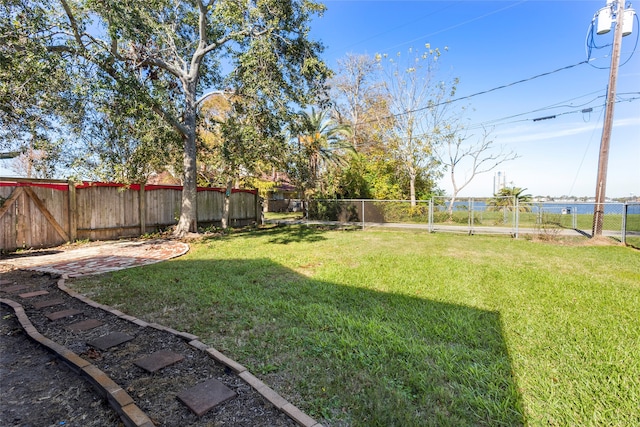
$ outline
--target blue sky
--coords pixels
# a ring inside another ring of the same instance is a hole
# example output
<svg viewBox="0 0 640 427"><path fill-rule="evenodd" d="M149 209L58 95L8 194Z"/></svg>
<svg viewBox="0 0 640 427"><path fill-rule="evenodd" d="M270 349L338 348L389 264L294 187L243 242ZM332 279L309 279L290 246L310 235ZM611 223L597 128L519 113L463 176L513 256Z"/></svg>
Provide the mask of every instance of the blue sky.
<svg viewBox="0 0 640 427"><path fill-rule="evenodd" d="M467 96L579 63L587 59L585 38L594 14L605 5L605 1L544 1L538 0L516 1L388 1L324 0L328 9L322 18L313 19L311 36L325 43L324 59L332 67L347 53L364 54L407 52L410 47L418 49L429 43L432 47L449 48L441 63L444 75L461 78L457 96ZM520 155L518 159L502 165L508 183L525 188L533 195L560 195L594 196L598 157L604 113L603 105L609 75L610 47L594 51L593 66L585 64L476 97L463 102L474 110L468 114L468 121L475 125L495 120L493 135L496 141ZM617 103L609 157L607 197L627 197L632 193L640 196L640 99ZM617 89L620 100L640 97L640 52L633 54L639 30L636 20L633 34L623 39L622 61L628 61L619 70ZM477 177L460 195L465 196L491 196L493 189L493 172ZM0 161L0 175L11 175L7 161ZM611 42L613 32L596 38L599 45ZM452 185L444 178L439 185L449 193ZM556 115L555 119L533 122L534 118ZM593 112L582 114L580 110L592 107Z"/></svg>
<svg viewBox="0 0 640 427"><path fill-rule="evenodd" d="M458 76L461 80L457 95L463 97L586 61L585 39L594 14L605 5L605 1L383 1L329 0L324 2L328 9L322 18L314 20L311 35L325 44L324 60L332 67L347 54L406 53L410 47L420 49L428 42L433 47L449 47L441 63L443 76ZM532 195L560 195L594 196L598 160L611 49L606 47L592 53L600 59L523 83L472 98L460 104L471 106L468 121L474 125L496 120L493 134L496 142L518 153L520 158L500 166L507 176L507 183L526 188ZM640 196L640 100L616 103L608 167L607 197L626 197L633 193ZM634 33L623 39L622 61L629 61L619 69L617 91L625 99L640 97L640 51L632 56L639 27L634 21ZM493 190L493 173L477 176L461 194L465 196L490 196ZM609 35L597 36L598 45L612 42L612 30ZM439 185L450 193L452 187L445 176ZM534 118L556 115L554 119L533 122ZM594 108L590 114L579 112L588 107Z"/></svg>

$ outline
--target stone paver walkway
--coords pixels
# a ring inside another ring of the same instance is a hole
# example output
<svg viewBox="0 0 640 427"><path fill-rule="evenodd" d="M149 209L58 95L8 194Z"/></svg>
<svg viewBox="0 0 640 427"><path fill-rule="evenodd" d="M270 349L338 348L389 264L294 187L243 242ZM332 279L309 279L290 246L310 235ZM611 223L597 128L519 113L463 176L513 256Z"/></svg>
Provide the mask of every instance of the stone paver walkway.
<svg viewBox="0 0 640 427"><path fill-rule="evenodd" d="M64 275L75 277L86 275L99 274L115 270L151 264L177 257L187 253L190 247L185 243L169 240L157 240L131 241L110 241L67 250L49 251L44 255L39 255L37 251L31 256L9 258L0 260L0 265L8 264L18 268Z"/></svg>
<svg viewBox="0 0 640 427"><path fill-rule="evenodd" d="M96 243L71 249L59 248L0 259L0 265L61 275L57 288L90 306L100 308L120 319L124 319L141 326L161 330L189 340L189 345L205 352L212 358L234 372L280 411L290 417L296 424L306 427L322 427L316 421L291 404L236 362L198 340L196 336L154 324L150 324L93 301L68 289L64 284L67 278L96 274L155 263L185 254L190 248L185 242L158 240L123 241ZM46 313L46 317L52 322L68 318L75 318L60 327L77 332L90 330L104 324L96 319L75 320L84 311L65 307L63 299L47 298L48 291L28 288L12 281L0 280L0 303L11 307L25 331L30 337L51 350L102 392L126 426L150 427L154 425L149 417L136 406L132 397L98 368L63 346L50 340L35 329L20 303L14 301L15 297L37 310L60 307L57 311ZM184 391L175 396L198 416L235 397L236 393L214 378L206 380ZM152 373L184 359L183 355L165 351L158 351L140 359L135 364ZM125 333L117 331L87 342L89 346L105 351L136 339Z"/></svg>

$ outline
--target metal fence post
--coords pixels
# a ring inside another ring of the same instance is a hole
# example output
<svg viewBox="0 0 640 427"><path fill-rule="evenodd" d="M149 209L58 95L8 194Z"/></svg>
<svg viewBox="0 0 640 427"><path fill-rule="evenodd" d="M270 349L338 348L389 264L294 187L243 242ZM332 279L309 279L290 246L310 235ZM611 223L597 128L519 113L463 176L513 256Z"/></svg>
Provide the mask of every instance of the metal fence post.
<svg viewBox="0 0 640 427"><path fill-rule="evenodd" d="M469 198L468 202L469 206L469 233L471 236L474 232L474 215L473 202L473 198Z"/></svg>
<svg viewBox="0 0 640 427"><path fill-rule="evenodd" d="M514 196L515 201L514 206L515 204L514 227L514 236L517 240L519 232L519 201L517 196Z"/></svg>
<svg viewBox="0 0 640 427"><path fill-rule="evenodd" d="M428 229L431 234L433 231L433 214L434 202L433 197L429 200L428 217Z"/></svg>
<svg viewBox="0 0 640 427"><path fill-rule="evenodd" d="M628 210L628 204L625 202L623 206L622 221L622 222L621 243L626 244L626 226Z"/></svg>

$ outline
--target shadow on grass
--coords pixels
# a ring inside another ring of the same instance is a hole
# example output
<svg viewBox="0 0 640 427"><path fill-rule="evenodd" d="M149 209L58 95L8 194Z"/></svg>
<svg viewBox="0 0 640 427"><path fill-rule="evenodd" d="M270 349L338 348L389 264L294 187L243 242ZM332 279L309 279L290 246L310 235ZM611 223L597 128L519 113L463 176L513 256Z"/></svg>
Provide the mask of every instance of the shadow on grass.
<svg viewBox="0 0 640 427"><path fill-rule="evenodd" d="M259 230L252 230L230 235L230 237L240 235L245 238L250 237L260 237L264 235L270 236L269 243L286 245L286 244L302 242L315 242L325 240L324 233L331 230L335 230L334 226L323 226L303 225L279 225Z"/></svg>
<svg viewBox="0 0 640 427"><path fill-rule="evenodd" d="M103 282L99 293L111 303L125 304L125 311L143 318L154 316L153 320L193 333L246 366L268 384L312 416L331 425L376 426L445 426L482 425L524 426L522 404L512 372L510 358L504 341L499 313L407 295L394 294L311 279L268 259L236 260L178 260L114 274L116 286ZM274 230L283 243L294 239L321 238L321 232L312 229Z"/></svg>

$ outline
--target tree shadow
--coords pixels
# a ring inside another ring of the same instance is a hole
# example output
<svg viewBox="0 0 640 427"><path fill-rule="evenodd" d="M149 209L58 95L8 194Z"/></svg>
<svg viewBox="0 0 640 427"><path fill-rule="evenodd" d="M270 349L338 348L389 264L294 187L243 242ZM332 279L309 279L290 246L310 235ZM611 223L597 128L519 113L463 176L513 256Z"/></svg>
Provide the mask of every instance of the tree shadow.
<svg viewBox="0 0 640 427"><path fill-rule="evenodd" d="M131 306L131 310L160 313L161 322L196 334L222 351L227 352L286 397L295 396L303 402L299 406L313 416L335 424L395 426L524 425L522 405L502 331L500 313L410 295L396 294L313 279L267 259L195 260L177 259L171 262L147 267L154 284L151 291L147 283L128 282L129 293L122 302ZM321 231L310 229L290 230L275 230L277 242L322 238ZM131 298L140 287L139 298Z"/></svg>
<svg viewBox="0 0 640 427"><path fill-rule="evenodd" d="M299 225L278 225L274 227L265 229L246 231L242 231L230 236L242 235L243 238L252 237L254 238L266 235L270 236L269 243L286 245L291 243L308 242L317 242L327 239L322 235L328 231L335 230L334 226L324 226L306 225L303 224Z"/></svg>
<svg viewBox="0 0 640 427"><path fill-rule="evenodd" d="M34 257L50 255L57 254L64 251L58 250L26 250L24 251L14 251L6 253L2 253L0 250L0 259L14 259L30 257Z"/></svg>

